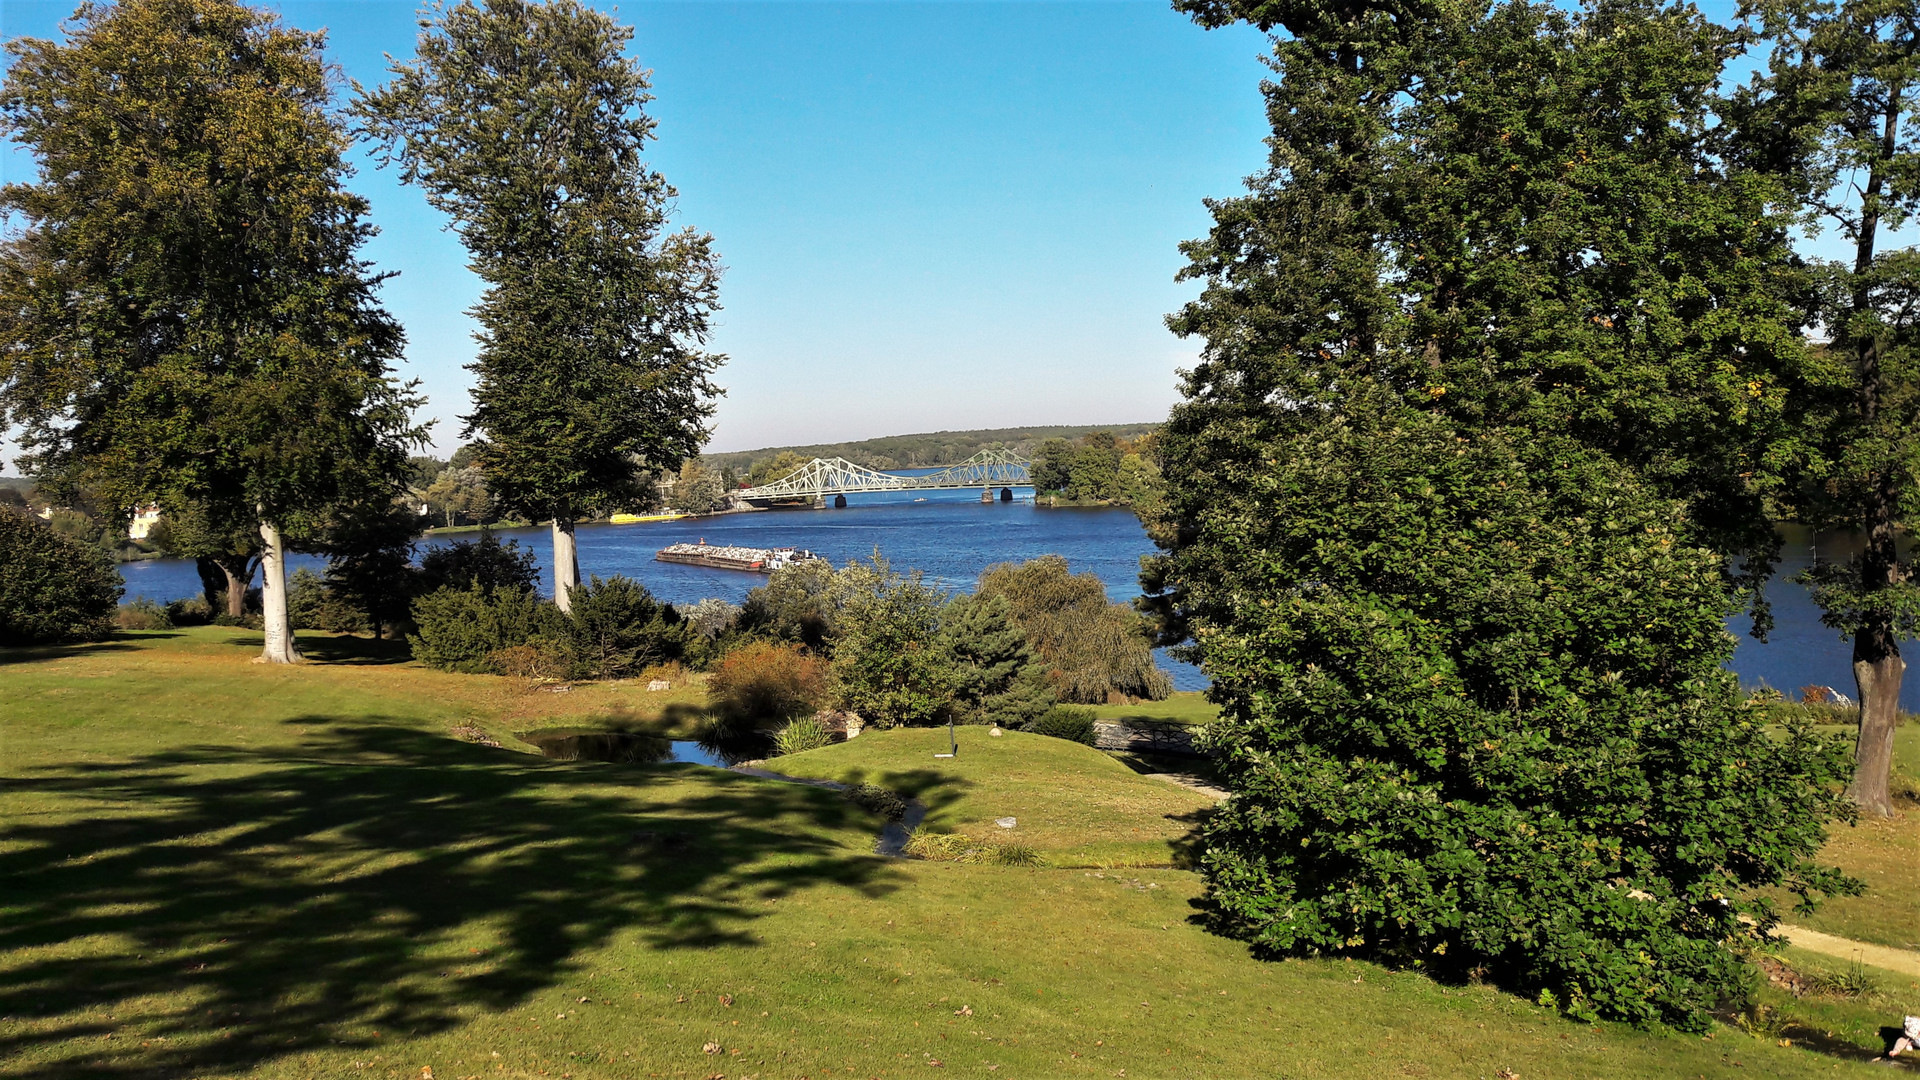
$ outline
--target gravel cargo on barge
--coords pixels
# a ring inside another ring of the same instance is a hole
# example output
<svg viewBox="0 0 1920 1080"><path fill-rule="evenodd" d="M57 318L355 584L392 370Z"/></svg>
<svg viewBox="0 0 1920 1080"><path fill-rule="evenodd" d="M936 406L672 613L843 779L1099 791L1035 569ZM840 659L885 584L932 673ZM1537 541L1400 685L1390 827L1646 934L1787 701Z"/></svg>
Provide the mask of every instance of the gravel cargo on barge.
<svg viewBox="0 0 1920 1080"><path fill-rule="evenodd" d="M657 561L769 574L787 565L820 559L809 550L790 548L760 548L729 545L709 545L703 541L699 543L678 543L661 549L656 556Z"/></svg>

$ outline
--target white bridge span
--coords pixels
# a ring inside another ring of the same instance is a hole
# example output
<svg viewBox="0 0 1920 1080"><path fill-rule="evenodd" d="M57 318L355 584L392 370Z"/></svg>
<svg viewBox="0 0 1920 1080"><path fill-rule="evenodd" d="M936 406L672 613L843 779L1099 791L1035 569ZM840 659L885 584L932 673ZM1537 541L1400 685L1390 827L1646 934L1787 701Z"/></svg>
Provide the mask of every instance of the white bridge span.
<svg viewBox="0 0 1920 1080"><path fill-rule="evenodd" d="M1001 500L1010 500L1013 487L1031 486L1030 462L1004 447L980 452L966 461L925 475L907 476L870 469L840 458L815 459L775 482L732 492L734 498L752 505L822 505L833 499L844 506L844 496L850 494L923 490L979 488L988 493L999 487Z"/></svg>

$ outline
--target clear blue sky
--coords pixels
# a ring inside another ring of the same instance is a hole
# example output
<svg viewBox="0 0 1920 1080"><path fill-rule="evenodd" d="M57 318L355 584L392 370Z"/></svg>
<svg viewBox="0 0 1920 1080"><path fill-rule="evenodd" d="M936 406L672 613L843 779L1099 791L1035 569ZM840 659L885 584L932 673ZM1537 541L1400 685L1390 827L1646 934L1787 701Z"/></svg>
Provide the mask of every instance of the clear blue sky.
<svg viewBox="0 0 1920 1080"><path fill-rule="evenodd" d="M631 53L653 72L659 133L650 160L679 189L679 220L712 233L728 268L714 347L729 355L712 449L726 450L933 430L1054 423L1117 423L1157 419L1176 398L1174 371L1195 354L1160 322L1195 290L1175 283L1179 241L1205 232L1204 196L1231 195L1263 161L1262 36L1249 29L1205 32L1160 2L1041 3L630 3L603 6L637 29ZM351 186L368 197L381 234L367 252L380 269L400 272L383 296L409 332L406 373L423 381L441 452L452 450L468 400L471 323L464 313L480 292L456 238L422 199L364 158ZM385 78L385 55L412 56L418 17L412 3L289 1L275 6L290 25L329 30L329 52L349 77L371 85ZM0 0L0 35L54 36L73 3ZM2 158L8 178L31 176L32 160L17 150Z"/></svg>
<svg viewBox="0 0 1920 1080"><path fill-rule="evenodd" d="M651 161L680 190L679 219L713 234L729 268L714 347L730 356L711 449L731 450L932 430L1059 423L1118 423L1159 419L1176 397L1174 372L1195 354L1160 321L1197 290L1174 282L1180 241L1205 232L1204 197L1233 195L1264 160L1262 35L1246 27L1204 32L1160 0L822 3L637 2L613 10L636 29L632 53L654 72L659 137ZM405 374L423 380L441 454L457 445L473 346L466 310L479 294L456 239L423 200L363 157L353 186L368 197L381 234L367 252L381 270L398 271L384 298L410 335ZM385 54L410 57L417 30L414 6L386 0L289 1L277 7L292 26L328 29L331 55L349 77L371 85L385 78ZM54 36L73 1L0 0L0 36ZM0 146L7 178L31 176L30 158ZM1705 0L1709 15L1730 19L1734 0ZM1832 236L1810 248L1843 255Z"/></svg>

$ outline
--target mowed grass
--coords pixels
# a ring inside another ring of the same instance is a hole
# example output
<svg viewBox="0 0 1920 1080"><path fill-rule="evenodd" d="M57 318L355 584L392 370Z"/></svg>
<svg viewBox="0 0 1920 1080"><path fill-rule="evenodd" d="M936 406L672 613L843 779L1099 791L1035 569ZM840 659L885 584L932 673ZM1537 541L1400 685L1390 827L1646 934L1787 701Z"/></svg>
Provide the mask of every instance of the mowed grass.
<svg viewBox="0 0 1920 1080"><path fill-rule="evenodd" d="M309 641L309 652L354 661L283 669L247 665L256 636L203 629L132 637L100 646L0 653L0 1076L13 1077L498 1077L926 1077L948 1070L999 1077L1495 1077L1834 1076L1857 1066L1721 1028L1711 1038L1576 1024L1488 987L1448 987L1358 962L1260 961L1196 923L1199 879L1181 870L1020 869L884 860L869 853L880 822L831 792L686 765L636 766L560 762L450 738L456 724L502 733L539 724L590 724L609 708L670 722L629 687L535 696L502 681L357 661L373 651L347 642Z"/></svg>
<svg viewBox="0 0 1920 1080"><path fill-rule="evenodd" d="M947 728L869 731L850 741L769 761L767 768L792 775L881 785L920 800L929 809L923 828L1034 848L1051 866L1170 866L1183 861L1190 837L1214 802L1211 798L1167 782L1141 776L1117 760L1089 746L1041 735L1010 731L996 737L980 726L956 728L959 752L955 758L935 758L950 747ZM1012 829L994 823L1007 816L1016 820Z"/></svg>
<svg viewBox="0 0 1920 1080"><path fill-rule="evenodd" d="M1136 720L1155 721L1188 725L1202 725L1217 719L1219 709L1202 692L1188 691L1177 691L1164 701L1145 701L1123 705L1104 705L1092 707L1098 719L1110 721Z"/></svg>
<svg viewBox="0 0 1920 1080"><path fill-rule="evenodd" d="M1824 863L1840 867L1866 885L1862 896L1831 898L1811 915L1786 914L1787 921L1838 936L1911 950L1920 950L1920 804L1896 799L1896 818L1861 818L1856 825L1837 824L1831 827L1831 836L1820 857ZM1895 768L1908 777L1920 777L1920 725L1910 722L1895 731ZM1851 729L1831 728L1836 737L1851 738Z"/></svg>

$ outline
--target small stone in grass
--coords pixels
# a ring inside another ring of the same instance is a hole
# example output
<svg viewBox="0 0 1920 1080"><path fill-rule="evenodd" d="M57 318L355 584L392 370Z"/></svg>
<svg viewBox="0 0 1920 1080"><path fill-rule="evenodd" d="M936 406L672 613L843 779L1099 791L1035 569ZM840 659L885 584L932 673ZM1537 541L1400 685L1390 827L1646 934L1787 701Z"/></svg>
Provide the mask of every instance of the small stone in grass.
<svg viewBox="0 0 1920 1080"><path fill-rule="evenodd" d="M723 1049L719 1043L711 1041L707 1041L702 1048L704 1053L712 1055L721 1053Z"/></svg>
<svg viewBox="0 0 1920 1080"><path fill-rule="evenodd" d="M1004 817L995 819L995 824L999 827L1005 829L1012 829L1016 827L1018 820L1014 817Z"/></svg>

